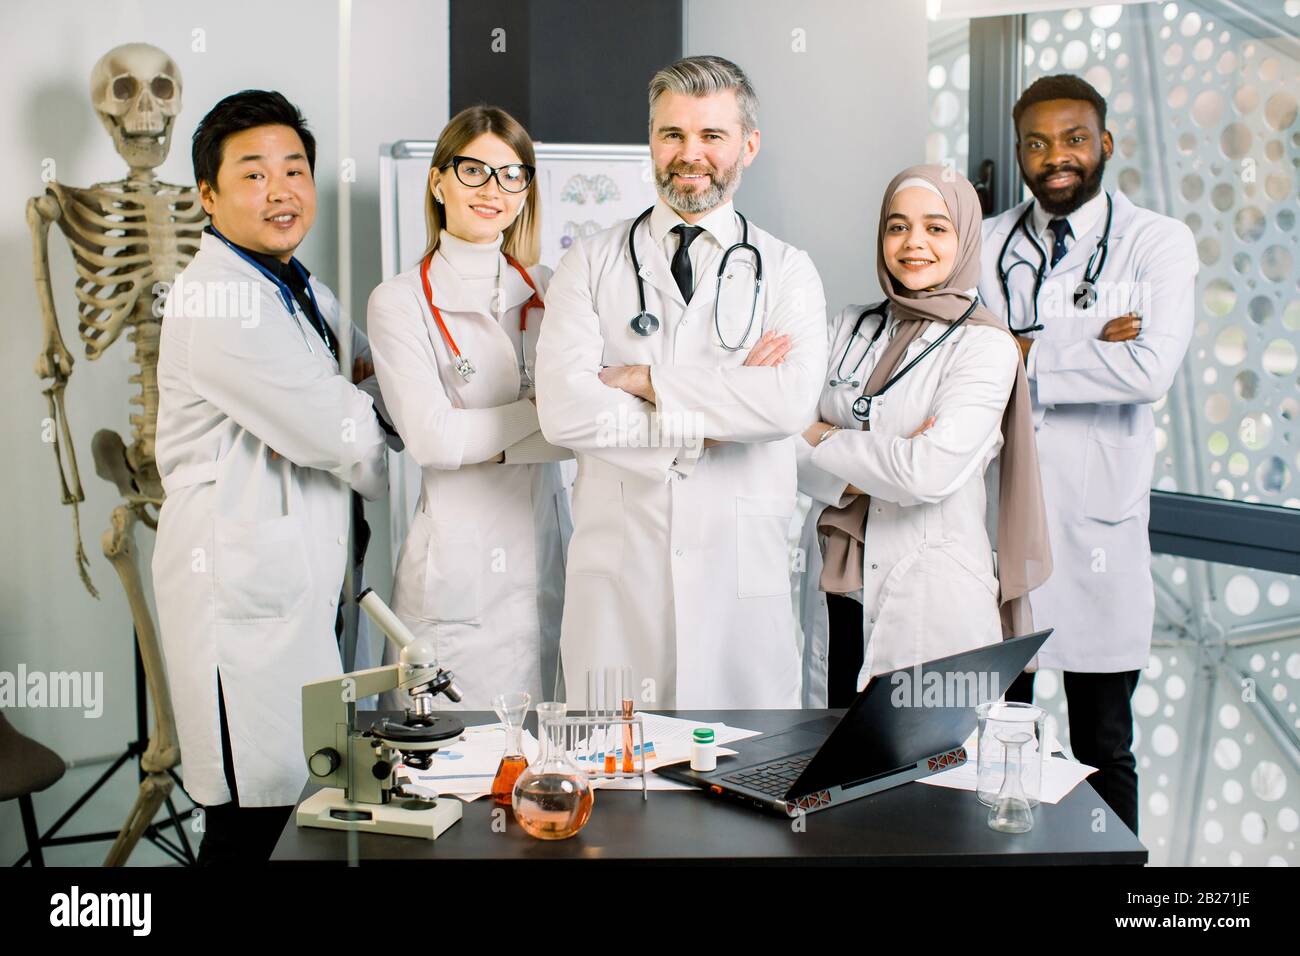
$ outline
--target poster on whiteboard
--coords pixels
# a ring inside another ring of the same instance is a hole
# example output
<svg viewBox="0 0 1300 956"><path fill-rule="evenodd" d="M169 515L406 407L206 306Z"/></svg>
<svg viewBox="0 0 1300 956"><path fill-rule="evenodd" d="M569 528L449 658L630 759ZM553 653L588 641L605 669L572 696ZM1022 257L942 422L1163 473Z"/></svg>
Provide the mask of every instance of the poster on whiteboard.
<svg viewBox="0 0 1300 956"><path fill-rule="evenodd" d="M535 143L535 147L542 230L540 263L554 269L575 240L636 216L656 201L648 146L561 144ZM424 204L429 167L437 142L430 140L402 140L380 147L380 179L381 263L385 280L416 265L427 244ZM393 568L417 506L421 484L419 468L408 455L389 451L389 516L391 551L390 560ZM571 486L576 469L572 461L561 463L565 482Z"/></svg>

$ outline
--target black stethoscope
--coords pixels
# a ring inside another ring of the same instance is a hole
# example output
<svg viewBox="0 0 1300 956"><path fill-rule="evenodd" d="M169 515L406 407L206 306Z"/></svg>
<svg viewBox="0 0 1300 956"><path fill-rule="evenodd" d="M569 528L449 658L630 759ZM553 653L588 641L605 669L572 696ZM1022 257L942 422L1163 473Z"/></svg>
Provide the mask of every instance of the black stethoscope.
<svg viewBox="0 0 1300 956"><path fill-rule="evenodd" d="M730 246L724 251L717 269L715 299L713 305L713 320L720 344L728 351L739 351L747 339L754 323L762 280L762 257L758 249L748 242L748 227L746 218L737 211L742 227L741 241ZM729 258L735 251L748 251L753 255L754 280L749 321L738 345L730 346L722 334L719 322L719 303L721 296L721 284ZM660 319L646 309L644 284L640 271L640 263L636 252L634 234L639 225L649 217L653 210L653 206L645 210L633 223L628 234L628 245L637 285L639 311L630 321L630 326L635 333L643 337L654 334L661 326Z"/></svg>
<svg viewBox="0 0 1300 956"><path fill-rule="evenodd" d="M869 420L873 400L882 396L954 332L974 311L978 303L977 297L959 318L955 321L934 341L902 369L894 373L874 395L860 395L853 403L851 408L854 418L864 423ZM883 333L888 320L888 299L863 311L856 320L853 331L847 342L837 364L835 376L828 382L831 387L846 385L857 389L862 384L860 379L845 378L842 368L854 341L859 335L862 324L868 315L878 315L880 320L867 346L848 375L855 375L872 348Z"/></svg>
<svg viewBox="0 0 1300 956"><path fill-rule="evenodd" d="M1047 273L1047 254L1030 232L1028 225L1035 205L1031 202L1018 219L1002 245L997 262L997 269L1001 289L1007 309L1008 325L1013 333L1018 335L1041 330L1044 326L1039 322L1038 305L1038 296ZM1031 299L1033 307L1033 323L1023 328L1015 328L1012 319L1012 310L1009 289L1009 275L1017 265L1032 265L1026 258L1011 264L1010 268L1004 268L1003 263L1011 242L1020 229L1038 254L1039 263L1035 269L1035 277ZM1088 260L1082 280L1074 292L1073 298L1076 308L1089 309L1095 304L1097 296L1095 286L1107 259L1113 212L1113 204L1110 194L1106 192L1107 212L1102 236Z"/></svg>

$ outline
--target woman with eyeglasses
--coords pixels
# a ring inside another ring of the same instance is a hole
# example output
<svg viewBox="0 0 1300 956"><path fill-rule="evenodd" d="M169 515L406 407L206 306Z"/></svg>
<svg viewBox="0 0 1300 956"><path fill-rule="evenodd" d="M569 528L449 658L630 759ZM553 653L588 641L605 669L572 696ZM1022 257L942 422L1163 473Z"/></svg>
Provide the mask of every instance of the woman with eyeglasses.
<svg viewBox="0 0 1300 956"><path fill-rule="evenodd" d="M419 504L398 559L392 604L396 613L418 638L432 638L440 667L452 671L463 695L460 708L491 709L494 695L525 690L536 700L557 698L558 645L564 583L563 552L572 524L557 462L572 454L545 441L539 430L533 387L534 352L551 270L538 266L540 225L533 144L524 128L503 109L476 105L456 115L438 137L424 200L429 243L418 264L377 287L368 304L368 331L376 374L391 418L423 476ZM400 691L385 700L387 707L404 708L409 702ZM391 643L385 649L385 663L397 660Z"/></svg>

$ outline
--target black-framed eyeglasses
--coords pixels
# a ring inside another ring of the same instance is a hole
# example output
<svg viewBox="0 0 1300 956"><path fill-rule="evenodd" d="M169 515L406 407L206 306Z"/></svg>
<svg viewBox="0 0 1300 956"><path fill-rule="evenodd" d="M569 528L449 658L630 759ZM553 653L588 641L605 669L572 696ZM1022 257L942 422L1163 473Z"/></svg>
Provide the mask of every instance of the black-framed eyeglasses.
<svg viewBox="0 0 1300 956"><path fill-rule="evenodd" d="M524 192L532 182L535 172L535 167L527 164L513 164L495 168L478 159L466 156L456 156L442 168L452 167L458 180L466 186L472 188L484 185L491 178L495 178L499 188L506 192L513 193Z"/></svg>

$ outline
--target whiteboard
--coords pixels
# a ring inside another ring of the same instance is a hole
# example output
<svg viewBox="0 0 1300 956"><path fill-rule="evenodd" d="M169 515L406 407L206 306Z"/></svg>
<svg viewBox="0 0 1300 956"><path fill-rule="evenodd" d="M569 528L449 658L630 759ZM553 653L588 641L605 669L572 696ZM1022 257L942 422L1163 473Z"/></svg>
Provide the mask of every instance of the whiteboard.
<svg viewBox="0 0 1300 956"><path fill-rule="evenodd" d="M648 145L597 145L536 143L535 147L542 230L540 263L554 269L576 237L595 233L639 214L656 201ZM380 181L381 269L385 280L416 265L427 243L424 207L427 178L436 140L402 140L380 146ZM419 499L420 469L407 454L389 451L389 513L391 560L393 568ZM563 463L566 484L571 485L575 467L572 461Z"/></svg>

